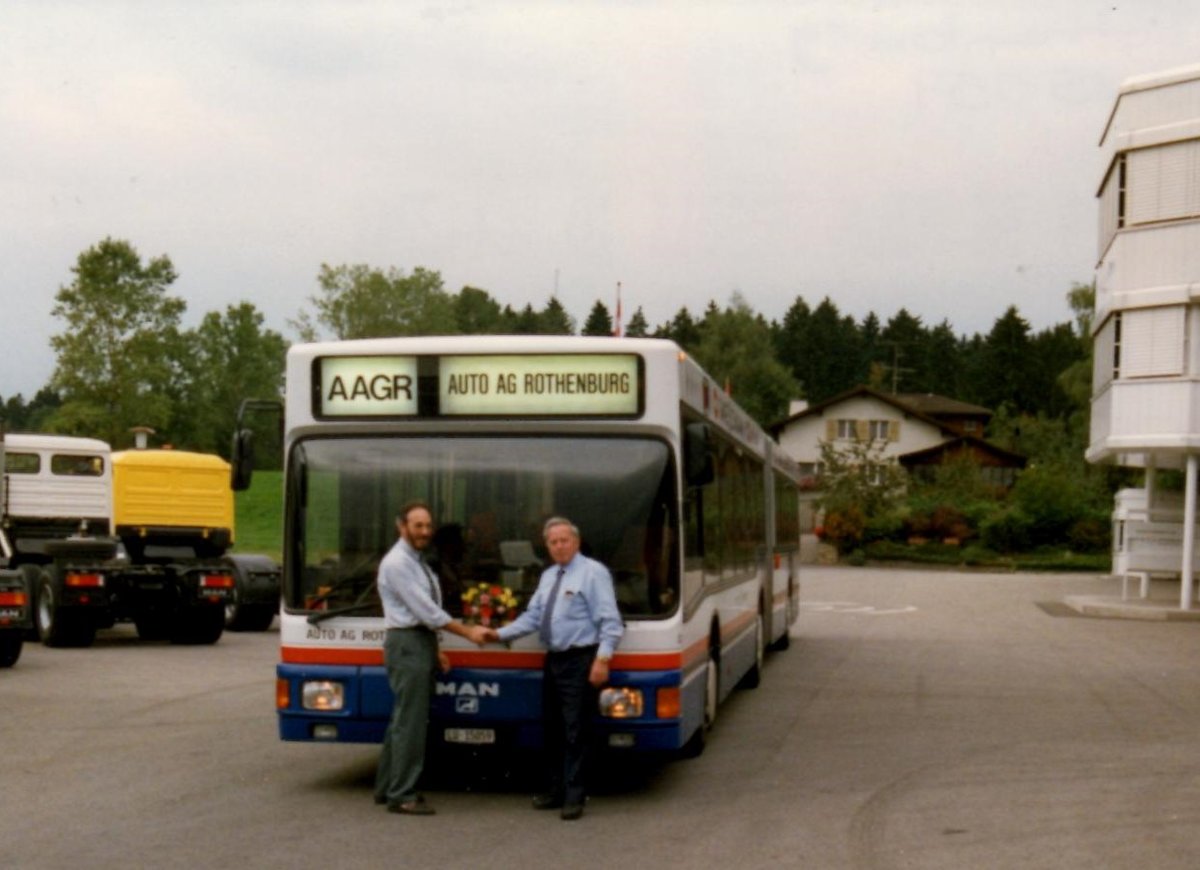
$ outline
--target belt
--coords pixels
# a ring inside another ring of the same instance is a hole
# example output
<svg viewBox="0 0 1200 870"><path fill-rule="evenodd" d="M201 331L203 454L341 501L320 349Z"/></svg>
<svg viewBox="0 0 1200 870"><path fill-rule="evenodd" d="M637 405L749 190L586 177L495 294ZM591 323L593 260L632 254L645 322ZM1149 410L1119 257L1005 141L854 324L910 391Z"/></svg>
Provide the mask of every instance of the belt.
<svg viewBox="0 0 1200 870"><path fill-rule="evenodd" d="M555 656L564 656L586 654L593 655L598 651L599 643L596 644L572 646L562 650L548 650L546 655Z"/></svg>

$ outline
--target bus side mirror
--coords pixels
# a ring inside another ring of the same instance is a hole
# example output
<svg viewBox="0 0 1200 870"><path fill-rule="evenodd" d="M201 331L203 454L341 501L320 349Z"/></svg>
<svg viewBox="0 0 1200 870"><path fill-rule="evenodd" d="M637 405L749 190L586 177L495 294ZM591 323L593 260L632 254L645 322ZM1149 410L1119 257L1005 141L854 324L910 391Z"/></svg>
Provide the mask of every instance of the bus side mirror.
<svg viewBox="0 0 1200 870"><path fill-rule="evenodd" d="M684 454L684 474L686 485L694 487L702 486L712 482L715 478L710 427L705 423L690 423L685 427L683 448Z"/></svg>
<svg viewBox="0 0 1200 870"><path fill-rule="evenodd" d="M249 488L254 466L253 430L243 428L236 431L233 438L231 454L231 486L234 491L243 491Z"/></svg>

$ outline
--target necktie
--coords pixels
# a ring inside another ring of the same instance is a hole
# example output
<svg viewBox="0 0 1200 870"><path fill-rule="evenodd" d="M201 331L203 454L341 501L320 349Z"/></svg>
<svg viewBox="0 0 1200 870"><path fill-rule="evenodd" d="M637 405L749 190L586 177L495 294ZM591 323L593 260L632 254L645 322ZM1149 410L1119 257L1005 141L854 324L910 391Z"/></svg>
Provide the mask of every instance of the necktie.
<svg viewBox="0 0 1200 870"><path fill-rule="evenodd" d="M547 601L544 606L539 631L539 636L545 646L550 647L550 631L552 612L557 599L562 580L565 573L565 567L559 566L558 572Z"/></svg>
<svg viewBox="0 0 1200 870"><path fill-rule="evenodd" d="M431 599L440 607L441 601L440 589L438 585L435 581L432 573L426 561L423 553L418 555L419 563L426 576L429 583Z"/></svg>

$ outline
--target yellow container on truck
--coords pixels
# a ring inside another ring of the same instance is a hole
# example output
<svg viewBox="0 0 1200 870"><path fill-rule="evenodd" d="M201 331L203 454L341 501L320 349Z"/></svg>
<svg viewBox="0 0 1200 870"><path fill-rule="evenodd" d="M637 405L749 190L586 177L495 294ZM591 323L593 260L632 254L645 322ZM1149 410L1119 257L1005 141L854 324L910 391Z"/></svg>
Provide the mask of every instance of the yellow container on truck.
<svg viewBox="0 0 1200 870"><path fill-rule="evenodd" d="M222 553L234 542L234 498L230 483L230 465L218 456L177 450L147 449L120 451L112 454L114 528L123 541L140 540L148 544L203 539L209 552Z"/></svg>

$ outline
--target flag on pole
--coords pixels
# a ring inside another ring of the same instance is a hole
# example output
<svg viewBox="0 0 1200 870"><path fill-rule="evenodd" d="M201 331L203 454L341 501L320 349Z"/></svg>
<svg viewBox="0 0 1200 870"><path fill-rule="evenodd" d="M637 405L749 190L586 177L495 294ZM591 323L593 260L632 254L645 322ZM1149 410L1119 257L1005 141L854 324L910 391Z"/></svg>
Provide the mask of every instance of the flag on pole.
<svg viewBox="0 0 1200 870"><path fill-rule="evenodd" d="M614 337L622 337L622 321L621 298L621 282L617 282L617 288L616 303L613 333Z"/></svg>

